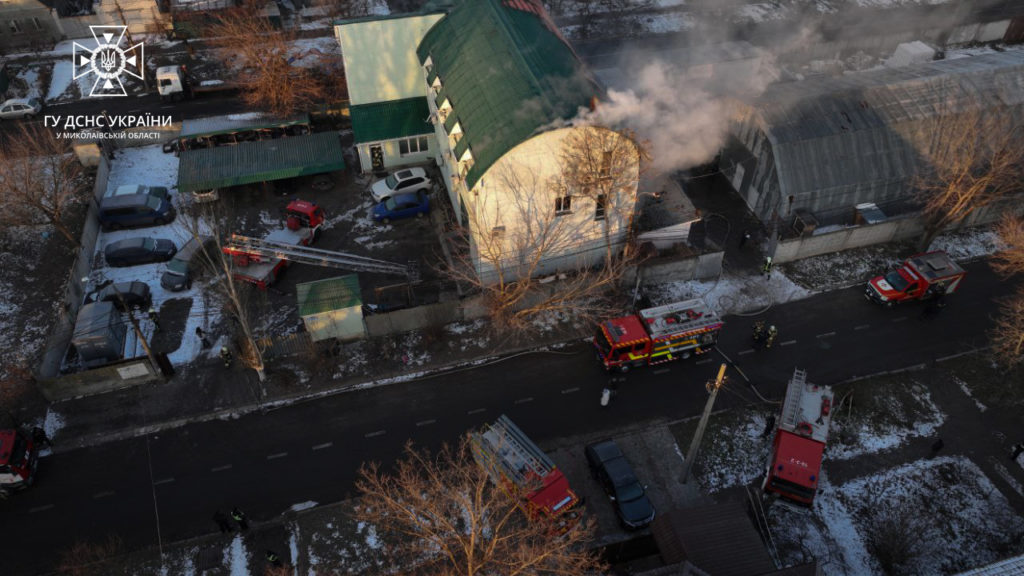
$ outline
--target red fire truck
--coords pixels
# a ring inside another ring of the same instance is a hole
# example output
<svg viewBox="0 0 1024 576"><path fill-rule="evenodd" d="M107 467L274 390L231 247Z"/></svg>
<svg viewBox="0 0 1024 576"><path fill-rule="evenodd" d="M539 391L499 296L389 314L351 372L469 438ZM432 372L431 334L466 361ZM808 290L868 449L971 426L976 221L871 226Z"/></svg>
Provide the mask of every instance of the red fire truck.
<svg viewBox="0 0 1024 576"><path fill-rule="evenodd" d="M576 508L579 498L571 489L567 479L548 456L542 451L505 415L501 415L497 421L470 435L472 451L475 461L487 471L494 483L520 498L520 508L532 518L543 517L555 523L561 531L567 530L578 521L579 514Z"/></svg>
<svg viewBox="0 0 1024 576"><path fill-rule="evenodd" d="M289 260L284 254L274 254L274 250L259 249L267 246L280 247L309 246L319 237L325 218L323 209L315 203L295 199L286 206L286 227L272 231L261 241L240 236L233 236L230 242L223 248L223 252L233 257L234 270L233 274L236 279L251 283L264 290L275 281L288 265Z"/></svg>
<svg viewBox="0 0 1024 576"><path fill-rule="evenodd" d="M31 485L34 480L38 465L38 448L31 435L19 429L2 429L0 433L0 497L6 497L10 492L26 488Z"/></svg>
<svg viewBox="0 0 1024 576"><path fill-rule="evenodd" d="M966 272L943 251L935 251L914 256L905 261L901 267L886 274L870 280L865 290L865 298L891 307L898 303L913 300L922 300L955 293Z"/></svg>
<svg viewBox="0 0 1024 576"><path fill-rule="evenodd" d="M823 456L826 445L834 396L830 387L811 384L806 381L806 371L796 369L787 389L762 489L766 494L773 493L790 501L804 505L811 505L817 489Z"/></svg>
<svg viewBox="0 0 1024 576"><path fill-rule="evenodd" d="M606 321L600 324L593 340L599 359L607 370L615 369L626 373L630 368L656 364L707 352L714 347L724 323L701 299L695 299L642 310L635 314Z"/></svg>

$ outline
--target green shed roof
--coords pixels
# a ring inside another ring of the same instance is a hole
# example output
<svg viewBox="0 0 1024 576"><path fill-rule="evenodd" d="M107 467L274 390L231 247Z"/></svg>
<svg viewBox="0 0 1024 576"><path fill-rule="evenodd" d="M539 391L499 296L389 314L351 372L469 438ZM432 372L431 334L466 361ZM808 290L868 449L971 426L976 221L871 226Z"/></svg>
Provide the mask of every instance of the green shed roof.
<svg viewBox="0 0 1024 576"><path fill-rule="evenodd" d="M417 56L422 64L430 57L467 139L475 160L474 166L467 175L467 186L471 187L500 157L544 127L563 119L573 118L580 107L589 106L592 97L602 95L602 91L537 0L463 0L427 33L417 49Z"/></svg>
<svg viewBox="0 0 1024 576"><path fill-rule="evenodd" d="M325 312L345 309L362 305L360 285L356 274L350 274L344 276L300 284L297 285L297 298L300 317L308 316Z"/></svg>
<svg viewBox="0 0 1024 576"><path fill-rule="evenodd" d="M350 112L355 144L430 134L433 134L433 126L429 121L429 109L426 97L416 97L398 100L351 106Z"/></svg>
<svg viewBox="0 0 1024 576"><path fill-rule="evenodd" d="M303 136L295 136L262 141L246 142L235 145L184 151L180 152L177 189L181 192L188 192L268 181L341 170L345 167L341 144L337 133L325 132Z"/></svg>

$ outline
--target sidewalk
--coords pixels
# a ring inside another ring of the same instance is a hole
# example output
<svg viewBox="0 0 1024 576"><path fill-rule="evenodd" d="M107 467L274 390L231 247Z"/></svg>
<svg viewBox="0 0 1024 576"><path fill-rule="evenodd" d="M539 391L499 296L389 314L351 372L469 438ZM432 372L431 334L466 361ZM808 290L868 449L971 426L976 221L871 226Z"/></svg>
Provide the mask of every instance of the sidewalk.
<svg viewBox="0 0 1024 576"><path fill-rule="evenodd" d="M228 415L244 414L309 398L341 393L350 390L411 380L457 367L524 352L576 342L584 335L571 326L559 324L530 339L496 341L484 320L468 323L458 323L435 329L438 333L426 331L356 342L343 346L336 356L317 356L311 353L276 359L269 363L262 396L256 373L237 362L227 370L219 360L216 347L211 348L189 365L176 367L177 373L168 381L54 403L46 419L61 423L54 435L55 453L91 446Z"/></svg>

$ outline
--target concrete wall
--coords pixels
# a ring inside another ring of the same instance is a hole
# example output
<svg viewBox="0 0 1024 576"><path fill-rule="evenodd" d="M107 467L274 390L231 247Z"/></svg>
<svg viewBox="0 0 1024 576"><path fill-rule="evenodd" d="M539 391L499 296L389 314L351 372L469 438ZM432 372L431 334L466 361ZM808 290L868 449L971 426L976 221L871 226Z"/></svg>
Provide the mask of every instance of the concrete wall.
<svg viewBox="0 0 1024 576"><path fill-rule="evenodd" d="M675 257L657 258L645 261L642 266L630 270L624 275L623 284L631 289L636 282L638 272L643 284L654 284L679 281L714 278L721 274L724 252L712 252L693 257Z"/></svg>
<svg viewBox="0 0 1024 576"><path fill-rule="evenodd" d="M381 314L368 315L364 317L367 337L372 338L417 330L432 326L439 326L453 322L457 322L472 319L479 316L468 317L465 311L475 309L472 305L465 307L461 301L455 301L443 302Z"/></svg>
<svg viewBox="0 0 1024 576"><path fill-rule="evenodd" d="M147 358L141 358L110 364L97 368L49 379L37 379L40 391L51 402L83 396L105 393L158 380L161 376L150 364Z"/></svg>
<svg viewBox="0 0 1024 576"><path fill-rule="evenodd" d="M923 237L924 228L921 219L916 215L903 218L892 219L880 224L857 226L823 234L779 241L773 259L776 264L780 264L810 257L883 243L913 240ZM959 226L949 229L964 228L989 224L996 222L1006 213L1013 212L1024 215L1024 202L1018 201L988 206L974 212Z"/></svg>

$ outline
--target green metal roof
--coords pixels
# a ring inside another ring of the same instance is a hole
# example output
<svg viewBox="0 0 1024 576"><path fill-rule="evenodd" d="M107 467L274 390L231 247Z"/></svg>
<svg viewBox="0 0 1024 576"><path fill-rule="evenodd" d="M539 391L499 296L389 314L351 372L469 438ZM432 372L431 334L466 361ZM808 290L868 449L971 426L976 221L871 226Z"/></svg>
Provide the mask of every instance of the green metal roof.
<svg viewBox="0 0 1024 576"><path fill-rule="evenodd" d="M308 114L298 114L288 117L278 117L257 113L231 115L192 119L186 119L182 121L182 127L179 137L186 138L232 133L249 130L276 128L305 124L310 124L310 118Z"/></svg>
<svg viewBox="0 0 1024 576"><path fill-rule="evenodd" d="M431 134L435 131L429 120L430 113L426 97L415 97L406 99L351 106L350 112L355 144Z"/></svg>
<svg viewBox="0 0 1024 576"><path fill-rule="evenodd" d="M544 127L558 120L574 118L579 107L589 106L592 97L602 95L602 91L537 0L463 0L427 33L417 49L417 56L422 64L429 55L468 141L476 162L467 175L467 186L471 187L500 157Z"/></svg>
<svg viewBox="0 0 1024 576"><path fill-rule="evenodd" d="M350 274L344 276L300 284L297 285L297 298L300 317L308 316L325 312L345 309L362 305L360 285L356 274Z"/></svg>
<svg viewBox="0 0 1024 576"><path fill-rule="evenodd" d="M181 192L188 192L268 181L341 170L345 167L339 136L332 131L303 136L295 136L206 149L188 150L180 152L177 188Z"/></svg>

